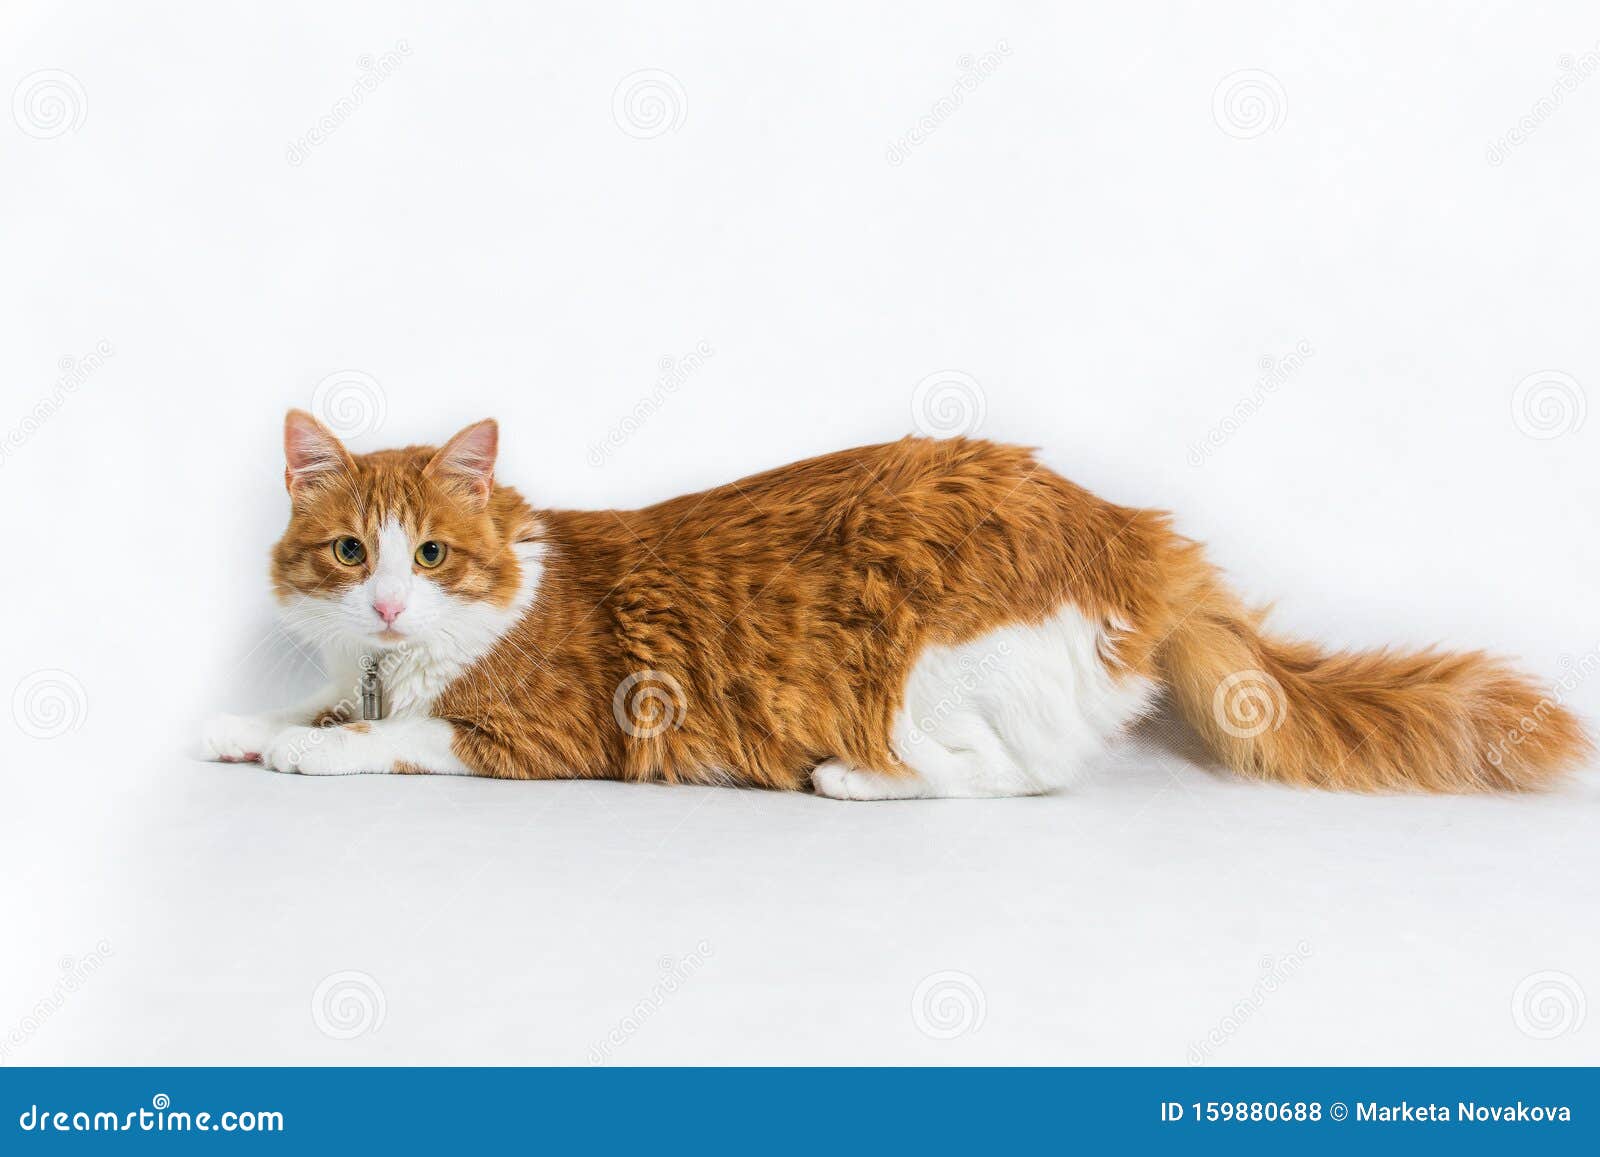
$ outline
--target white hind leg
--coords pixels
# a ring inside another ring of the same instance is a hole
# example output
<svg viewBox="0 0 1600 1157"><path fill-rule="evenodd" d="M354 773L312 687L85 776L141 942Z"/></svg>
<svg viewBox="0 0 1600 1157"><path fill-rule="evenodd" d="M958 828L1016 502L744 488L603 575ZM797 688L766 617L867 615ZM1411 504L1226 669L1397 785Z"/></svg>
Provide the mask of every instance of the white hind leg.
<svg viewBox="0 0 1600 1157"><path fill-rule="evenodd" d="M990 798L1031 795L1049 790L1049 786L1033 779L1013 757L990 721L977 712L961 711L946 716L934 734L913 729L897 734L896 754L917 773L918 779L925 787L923 798Z"/></svg>
<svg viewBox="0 0 1600 1157"><path fill-rule="evenodd" d="M1010 759L992 732L987 731L981 719L968 717L952 730L964 730L969 747L948 747L943 744L954 741L948 733L940 743L921 735L897 752L915 774L890 774L857 768L837 759L825 761L811 772L815 794L840 800L875 800L945 798L990 798L1037 794L1047 789L1031 781Z"/></svg>
<svg viewBox="0 0 1600 1157"><path fill-rule="evenodd" d="M1039 794L1065 786L1130 722L1146 711L1155 691L1149 680L1114 673L1106 658L1114 653L1115 633L1105 624L1093 623L1074 607L1064 606L1040 623L1008 625L956 647L930 646L918 658L908 677L892 740L894 751L917 775L923 797L991 797Z"/></svg>

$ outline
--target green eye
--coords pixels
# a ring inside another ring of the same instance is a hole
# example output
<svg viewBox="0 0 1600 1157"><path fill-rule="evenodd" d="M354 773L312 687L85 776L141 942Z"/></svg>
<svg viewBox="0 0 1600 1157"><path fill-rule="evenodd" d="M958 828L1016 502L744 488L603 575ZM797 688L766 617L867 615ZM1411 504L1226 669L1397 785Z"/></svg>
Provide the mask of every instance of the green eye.
<svg viewBox="0 0 1600 1157"><path fill-rule="evenodd" d="M360 540L351 536L342 536L334 541L332 545L333 552L337 560L341 563L348 566L358 566L366 559L366 551Z"/></svg>
<svg viewBox="0 0 1600 1157"><path fill-rule="evenodd" d="M414 557L418 565L428 569L434 568L441 564L446 556L447 548L441 543L431 540L423 543L417 548Z"/></svg>

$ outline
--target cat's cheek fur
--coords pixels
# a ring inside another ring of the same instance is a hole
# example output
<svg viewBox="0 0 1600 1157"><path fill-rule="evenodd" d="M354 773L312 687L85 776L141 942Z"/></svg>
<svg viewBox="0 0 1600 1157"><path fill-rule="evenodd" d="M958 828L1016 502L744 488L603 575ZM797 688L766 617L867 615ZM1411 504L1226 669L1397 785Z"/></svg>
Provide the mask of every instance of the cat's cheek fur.
<svg viewBox="0 0 1600 1157"><path fill-rule="evenodd" d="M296 726L283 730L270 741L262 753L262 764L276 771L312 775L334 775L376 773L474 774L454 753L454 727L445 720L428 717L405 717L327 727Z"/></svg>

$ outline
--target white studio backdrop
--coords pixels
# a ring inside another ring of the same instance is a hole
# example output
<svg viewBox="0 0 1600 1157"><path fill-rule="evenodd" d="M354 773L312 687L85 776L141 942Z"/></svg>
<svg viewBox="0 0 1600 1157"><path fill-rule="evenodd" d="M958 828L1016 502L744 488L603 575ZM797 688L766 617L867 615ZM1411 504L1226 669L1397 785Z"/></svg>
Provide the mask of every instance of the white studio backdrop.
<svg viewBox="0 0 1600 1157"><path fill-rule="evenodd" d="M0 740L6 1024L21 1017L62 953L83 953L129 903L117 890L163 853L140 833L182 803L149 790L156 768L184 767L203 714L269 705L308 672L272 630L265 556L286 517L279 432L285 408L314 405L361 450L440 438L485 415L502 422L501 478L545 506L635 506L847 445L953 430L1038 446L1051 466L1111 500L1170 508L1253 599L1275 600L1284 629L1344 645L1443 643L1516 655L1590 718L1600 715L1600 562L1598 254L1600 247L1600 24L1591 5L1342 5L1288 13L1278 5L816 4L277 5L269 13L204 4L10 4L0 78L13 100L0 125L0 486L12 549L0 572L0 686L12 703Z"/></svg>

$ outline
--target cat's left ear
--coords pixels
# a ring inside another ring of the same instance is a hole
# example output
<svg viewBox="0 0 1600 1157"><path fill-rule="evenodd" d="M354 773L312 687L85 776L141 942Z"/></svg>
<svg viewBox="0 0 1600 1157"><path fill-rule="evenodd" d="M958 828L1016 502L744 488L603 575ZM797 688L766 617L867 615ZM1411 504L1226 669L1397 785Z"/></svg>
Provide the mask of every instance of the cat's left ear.
<svg viewBox="0 0 1600 1157"><path fill-rule="evenodd" d="M462 494L477 510L486 505L493 487L493 471L497 455L498 425L492 418L468 426L455 435L437 452L424 469L424 474L450 489Z"/></svg>

